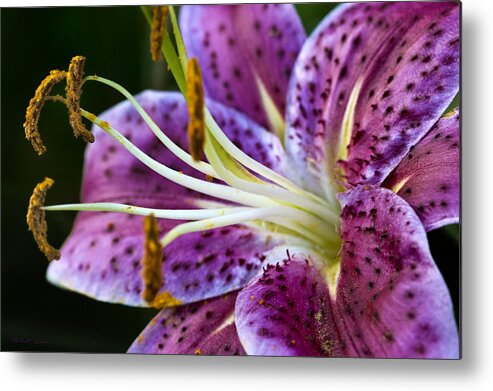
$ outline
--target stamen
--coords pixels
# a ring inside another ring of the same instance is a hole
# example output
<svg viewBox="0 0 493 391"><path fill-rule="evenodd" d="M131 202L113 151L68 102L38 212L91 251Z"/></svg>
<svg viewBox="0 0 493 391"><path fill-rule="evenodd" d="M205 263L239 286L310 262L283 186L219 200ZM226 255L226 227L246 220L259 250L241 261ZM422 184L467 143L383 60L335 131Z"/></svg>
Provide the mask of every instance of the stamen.
<svg viewBox="0 0 493 391"><path fill-rule="evenodd" d="M206 150L208 159L216 170L226 183L233 187L255 194L260 194L270 198L286 202L314 212L319 216L324 218L329 221L338 221L338 215L325 206L283 188L259 180L255 181L242 179L241 174L233 173L232 167L226 167L221 163L228 160L219 158L217 151L214 147L214 140L208 140Z"/></svg>
<svg viewBox="0 0 493 391"><path fill-rule="evenodd" d="M51 188L54 182L51 178L45 178L43 182L37 184L30 199L27 216L27 223L40 250L47 257L49 261L60 259L60 251L49 244L47 238L47 224L45 218L45 212L43 208L44 203L47 191Z"/></svg>
<svg viewBox="0 0 493 391"><path fill-rule="evenodd" d="M154 160L145 154L131 143L123 136L106 122L102 121L94 115L82 109L81 111L83 116L96 124L115 139L138 159L150 168L159 174L172 181L190 189L215 197L249 206L262 207L279 205L280 204L271 198L260 195L247 192L231 187L204 181L179 173ZM317 219L315 216L298 209L284 207L285 210L292 213L296 212L304 214L302 220L313 219ZM317 211L317 215L328 214L331 212L325 209L324 211ZM332 220L335 216L327 215L328 220Z"/></svg>
<svg viewBox="0 0 493 391"><path fill-rule="evenodd" d="M231 207L203 209L155 209L115 203L93 203L67 204L48 206L42 207L46 211L80 211L107 212L126 213L126 214L146 216L152 214L157 218L175 220L200 220L208 218L223 216L229 214L250 210L250 208L242 207Z"/></svg>
<svg viewBox="0 0 493 391"><path fill-rule="evenodd" d="M85 141L91 143L95 141L94 135L86 129L82 121L82 117L80 111L80 96L82 91L81 89L83 82L83 71L86 58L82 56L76 56L72 58L67 75L66 95L68 112L69 112L69 121L76 137L82 136Z"/></svg>
<svg viewBox="0 0 493 391"><path fill-rule="evenodd" d="M303 236L308 239L312 242L317 244L323 248L339 242L339 238L337 234L330 230L322 228L319 226L316 228L307 228L306 225L302 222L283 217L267 217L265 221L267 221L283 227Z"/></svg>
<svg viewBox="0 0 493 391"><path fill-rule="evenodd" d="M191 58L188 62L186 71L187 79L187 101L189 116L188 133L189 149L192 156L196 161L201 160L203 153L203 149L205 138L204 109L204 96L201 72L196 58Z"/></svg>
<svg viewBox="0 0 493 391"><path fill-rule="evenodd" d="M192 156L172 141L157 125L133 96L122 86L110 80L97 76L89 76L84 79L87 80L96 81L113 88L122 94L133 106L158 139L176 156L181 160L193 168L211 177L221 179L211 166L211 165L202 161L195 161Z"/></svg>
<svg viewBox="0 0 493 391"><path fill-rule="evenodd" d="M185 95L186 89L186 85L185 78L182 67L177 55L176 50L172 42L169 33L165 28L164 32L164 36L162 42L161 51L167 63L169 69L174 77L180 91ZM141 9L150 27L152 27L152 6L141 6Z"/></svg>
<svg viewBox="0 0 493 391"><path fill-rule="evenodd" d="M177 306L182 304L182 302L171 295L168 291L164 291L164 292L159 293L154 300L152 304L153 308L161 309L166 307L170 307Z"/></svg>
<svg viewBox="0 0 493 391"><path fill-rule="evenodd" d="M276 204L273 200L263 196L246 192L223 185L209 182L195 178L174 170L162 164L151 158L134 145L120 133L106 122L101 120L93 114L81 108L81 112L84 117L97 125L112 137L126 149L135 157L155 172L169 180L182 186L195 191L225 200L245 205L258 207Z"/></svg>
<svg viewBox="0 0 493 391"><path fill-rule="evenodd" d="M249 156L231 142L217 124L211 114L207 107L205 107L205 124L207 128L216 139L221 147L233 158L241 164L248 168L254 172L291 191L309 198L321 204L338 212L337 205L333 205L329 204L324 200L317 196L300 188L290 181L281 175L266 167ZM170 7L170 15L176 42L179 52L181 63L184 70L186 62L186 53L181 33L176 18L173 7Z"/></svg>
<svg viewBox="0 0 493 391"><path fill-rule="evenodd" d="M245 180L249 182L261 184L267 184L267 183L254 175L240 164L224 150L214 138L215 137L207 137L204 147L204 151L210 164L219 175L221 179L233 187L236 187L231 183L229 182L228 178L232 176L235 178Z"/></svg>
<svg viewBox="0 0 493 391"><path fill-rule="evenodd" d="M217 141L222 148L233 158L241 164L259 175L289 190L294 193L304 196L324 206L325 207L337 212L337 205L327 203L326 201L315 195L302 189L286 178L252 158L236 146L224 133L215 121L207 107L205 109L205 122L208 130Z"/></svg>
<svg viewBox="0 0 493 391"><path fill-rule="evenodd" d="M268 221L272 218L278 216L282 216L292 220L297 221L301 224L309 226L312 232L317 232L322 239L324 235L323 226L320 221L313 216L300 210L289 207L277 206L272 206L248 210L223 216L196 221L182 224L175 227L166 234L161 240L161 245L164 247L180 236L187 233L196 232L233 225L244 223L256 220L263 220Z"/></svg>
<svg viewBox="0 0 493 391"><path fill-rule="evenodd" d="M166 20L168 16L169 12L169 6L153 6L152 9L151 34L150 37L150 49L153 62L161 59L161 48L163 40L164 35L166 30Z"/></svg>
<svg viewBox="0 0 493 391"><path fill-rule="evenodd" d="M153 214L144 217L144 227L145 239L144 256L142 262L142 276L144 287L142 295L143 299L152 306L159 309L165 307L178 305L182 303L175 298L167 291L158 293L163 285L163 280L161 264L163 255L162 252L162 247L159 240L159 227L156 219Z"/></svg>
<svg viewBox="0 0 493 391"><path fill-rule="evenodd" d="M242 151L231 142L217 124L206 106L205 109L205 124L209 132L215 137L219 144L231 158L236 160L240 164L251 170L255 173L293 192L308 198L338 213L338 203L329 203L325 200L313 194L302 189L286 178L258 162ZM188 66L186 51L173 7L170 5L170 18L179 55L179 59L173 46L168 42L169 36L166 37L164 44L169 46L169 48L163 48L163 52L174 76L183 94L187 95L182 84L182 76ZM150 14L147 7L143 7L144 14L149 22L151 21ZM177 62L181 64L180 72L176 66Z"/></svg>
<svg viewBox="0 0 493 391"><path fill-rule="evenodd" d="M240 164L251 170L255 173L293 192L308 198L338 213L338 203L330 203L315 195L302 189L286 178L258 162L236 147L227 137L217 124L206 106L205 109L205 124L209 132L215 137L219 144L231 158L236 160ZM182 75L185 71L188 65L186 51L173 7L170 5L170 17L177 47L179 54L179 59L172 45L167 49L163 47L163 52L169 65L173 75L178 83L183 94L186 95L182 83ZM149 22L150 18L147 6L142 9ZM181 73L176 68L176 63L181 63ZM169 44L167 35L164 43Z"/></svg>
<svg viewBox="0 0 493 391"><path fill-rule="evenodd" d="M142 276L144 285L144 289L142 295L143 299L148 303L152 303L163 284L161 265L162 257L162 248L159 241L159 227L156 218L152 214L144 217L144 227L145 239L144 256L142 260Z"/></svg>
<svg viewBox="0 0 493 391"><path fill-rule="evenodd" d="M48 76L43 79L43 80L36 90L34 97L30 101L29 105L26 111L26 118L24 124L25 133L26 137L31 143L36 152L40 155L47 151L45 146L44 146L39 133L38 125L40 114L45 102L45 98L49 95L53 86L66 78L66 71L52 70Z"/></svg>

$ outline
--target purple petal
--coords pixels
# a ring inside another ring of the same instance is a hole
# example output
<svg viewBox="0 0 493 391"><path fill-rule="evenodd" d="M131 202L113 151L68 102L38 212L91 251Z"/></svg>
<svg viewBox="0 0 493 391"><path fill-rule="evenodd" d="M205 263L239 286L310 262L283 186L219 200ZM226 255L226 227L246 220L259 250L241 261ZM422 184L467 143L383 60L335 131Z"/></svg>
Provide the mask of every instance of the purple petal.
<svg viewBox="0 0 493 391"><path fill-rule="evenodd" d="M239 293L235 313L238 334L247 354L270 355L369 357L390 358L457 358L459 346L457 331L449 292L430 254L425 231L418 217L404 200L388 189L358 187L340 196L343 205L341 231L342 242L340 271L336 287L329 291L327 283L330 279L323 267L323 260L299 251L284 258L278 256L279 264L271 265L272 254L268 254L269 267Z"/></svg>
<svg viewBox="0 0 493 391"><path fill-rule="evenodd" d="M141 296L140 260L143 254L143 223L141 217L121 214L80 212L77 217L72 232L63 246L61 261L51 263L48 270L48 279L57 285L80 292L103 301L119 302L131 305L146 305ZM185 235L172 243L163 253L163 269L165 284L163 288L183 302L197 301L239 288L246 283L261 265L264 252L277 243L256 231L243 227L233 227ZM147 207L185 209L198 207L196 203L201 196L168 181L151 171L134 158L117 143L99 129L95 127L96 142L87 148L82 189L82 202L118 202ZM241 145L242 149L264 164L277 169L283 160L282 148L277 137L237 112L218 103L210 102L211 111L230 138ZM103 118L126 135L137 146L152 157L170 167L198 177L204 177L185 165L164 148L127 101L102 114ZM178 94L146 92L138 96L141 104L170 138L183 148L187 149L187 109L182 97ZM162 234L174 227L179 222L161 219L160 224Z"/></svg>
<svg viewBox="0 0 493 391"><path fill-rule="evenodd" d="M314 264L310 257L303 254L294 254L281 260L275 265L268 265L260 276L239 293L236 306L235 315L239 337L248 355L293 356L301 356L340 355L340 344L334 324L334 320L330 306L330 298L328 288L322 274Z"/></svg>
<svg viewBox="0 0 493 391"><path fill-rule="evenodd" d="M379 184L408 151L409 147L417 143L438 119L459 89L459 6L452 2L388 2L384 3L364 3L343 5L325 19L305 44L298 58L290 87L287 116L288 125L286 145L289 152L297 162L300 170L308 164L312 176L307 181L314 183L322 181L322 185L327 191L326 177L333 174L339 163L342 173L335 180L344 179L349 187L358 183ZM341 129L349 100L359 81L361 89L354 107L354 122L349 134L350 144L345 162L339 162Z"/></svg>
<svg viewBox="0 0 493 391"><path fill-rule="evenodd" d="M210 99L207 102L208 107L217 123L232 142L240 149L251 157L265 166L288 177L290 168L290 161L279 138L255 122L247 116L236 110Z"/></svg>
<svg viewBox="0 0 493 391"><path fill-rule="evenodd" d="M460 129L459 112L457 108L450 116L442 117L432 129L406 156L403 160L384 182L384 186L395 191L411 205L416 211L427 231L438 228L444 225L459 222L459 199L460 189L459 176L460 170L459 133Z"/></svg>
<svg viewBox="0 0 493 391"><path fill-rule="evenodd" d="M442 277L430 254L425 231L418 217L405 201L390 191L382 188L366 190L360 187L346 193L340 197L343 205L341 235L343 242L341 269L337 290L336 303L344 323L340 328L341 333L353 342L348 346L348 356L434 358L458 358L459 341L450 296Z"/></svg>
<svg viewBox="0 0 493 391"><path fill-rule="evenodd" d="M241 355L245 354L236 332L233 318L233 314L236 295L232 293L218 298L203 302L162 310L158 314L143 331L128 350L129 353L153 354L186 354L209 355Z"/></svg>
<svg viewBox="0 0 493 391"><path fill-rule="evenodd" d="M305 35L302 25L293 5L289 4L263 4L256 5L200 6L196 5L183 7L181 11L180 22L185 43L189 56L198 58L202 68L205 86L208 96L240 110L264 126L269 125L257 85L256 76L260 79L281 114L284 114L288 82L295 59L305 39Z"/></svg>

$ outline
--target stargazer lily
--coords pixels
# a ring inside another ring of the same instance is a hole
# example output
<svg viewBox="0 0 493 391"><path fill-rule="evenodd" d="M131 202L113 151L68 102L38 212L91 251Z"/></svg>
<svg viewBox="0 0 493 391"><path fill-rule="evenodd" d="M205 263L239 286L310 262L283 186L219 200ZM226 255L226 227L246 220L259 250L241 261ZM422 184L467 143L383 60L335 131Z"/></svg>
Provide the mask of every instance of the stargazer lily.
<svg viewBox="0 0 493 391"><path fill-rule="evenodd" d="M48 281L103 301L162 309L128 350L133 353L231 354L351 357L458 358L459 350L458 334L448 289L430 253L425 232L459 220L459 111L444 113L459 90L459 6L452 1L343 4L325 18L307 40L294 6L285 4L183 6L178 24L173 8L145 10L152 27L153 59L159 46L182 93L147 91L134 97L119 84L97 76L82 77L83 57L76 57L67 71L53 71L39 88L27 114L26 133L40 153L44 150L35 126L45 99L57 100L67 105L73 130L91 144L86 151L81 203L43 207L49 179L37 186L32 198L28 219L39 245L50 259L61 258L48 266ZM127 99L98 117L80 107L81 85L96 81L116 89ZM59 252L48 244L44 211L79 210L72 232ZM66 97L48 97L52 85L66 78ZM175 46L164 24L169 11ZM92 134L83 127L81 116L94 123Z"/></svg>

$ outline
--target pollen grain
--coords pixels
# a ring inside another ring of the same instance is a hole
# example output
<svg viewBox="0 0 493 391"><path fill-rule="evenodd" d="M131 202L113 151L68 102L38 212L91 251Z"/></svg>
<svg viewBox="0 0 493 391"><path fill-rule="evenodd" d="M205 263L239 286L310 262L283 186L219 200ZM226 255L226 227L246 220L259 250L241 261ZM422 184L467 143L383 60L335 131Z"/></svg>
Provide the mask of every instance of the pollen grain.
<svg viewBox="0 0 493 391"><path fill-rule="evenodd" d="M160 290L163 284L163 280L161 268L162 252L162 247L159 240L159 226L156 218L152 214L144 218L144 231L145 237L144 256L142 260L142 276L144 288L142 295L143 299L148 303L153 306Z"/></svg>
<svg viewBox="0 0 493 391"><path fill-rule="evenodd" d="M54 85L55 85L66 78L66 71L52 70L49 75L45 77L36 90L34 96L30 101L29 105L26 111L25 121L23 125L26 137L31 143L36 152L40 155L47 151L43 143L39 132L38 125L41 111L43 107L47 97L50 93Z"/></svg>
<svg viewBox="0 0 493 391"><path fill-rule="evenodd" d="M49 261L60 259L60 251L49 244L47 238L47 225L45 217L45 212L43 208L47 191L51 188L54 182L51 178L45 178L43 182L37 184L30 199L27 216L27 223L40 250L47 257Z"/></svg>
<svg viewBox="0 0 493 391"><path fill-rule="evenodd" d="M81 87L83 82L84 67L86 58L82 56L76 56L72 58L67 75L66 95L68 112L69 112L69 121L76 137L82 136L85 141L91 143L95 142L94 135L83 125L80 104L80 98L82 91Z"/></svg>
<svg viewBox="0 0 493 391"><path fill-rule="evenodd" d="M187 101L189 116L188 133L189 149L190 153L195 161L201 160L205 138L204 104L204 95L201 71L198 62L196 58L191 58L187 64Z"/></svg>
<svg viewBox="0 0 493 391"><path fill-rule="evenodd" d="M150 35L150 46L151 56L153 61L157 61L161 59L161 48L165 33L166 29L166 23L167 17L169 13L169 6L153 6L152 9L151 34Z"/></svg>

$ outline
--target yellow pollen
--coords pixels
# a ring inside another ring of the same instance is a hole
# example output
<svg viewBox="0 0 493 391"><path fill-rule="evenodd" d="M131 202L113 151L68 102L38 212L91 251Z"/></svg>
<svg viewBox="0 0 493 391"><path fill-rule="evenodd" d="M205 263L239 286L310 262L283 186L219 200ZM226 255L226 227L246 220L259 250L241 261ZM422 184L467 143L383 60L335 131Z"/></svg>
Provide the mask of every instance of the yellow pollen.
<svg viewBox="0 0 493 391"><path fill-rule="evenodd" d="M152 305L152 304L163 284L163 280L161 268L162 250L159 240L159 227L156 218L152 214L144 218L144 229L145 239L144 256L142 262L142 276L144 287L142 296L145 301Z"/></svg>
<svg viewBox="0 0 493 391"><path fill-rule="evenodd" d="M110 128L110 126L108 122L104 121L100 121L100 124L99 125L103 130L108 131Z"/></svg>
<svg viewBox="0 0 493 391"><path fill-rule="evenodd" d="M203 152L203 147L205 140L204 104L204 96L202 78L200 68L196 58L191 58L187 64L187 100L189 117L188 132L189 149L192 156L195 161L199 161L201 159Z"/></svg>
<svg viewBox="0 0 493 391"><path fill-rule="evenodd" d="M182 304L180 300L177 299L173 296L167 291L158 294L153 301L151 305L155 308L160 309L167 307L172 307L177 306Z"/></svg>
<svg viewBox="0 0 493 391"><path fill-rule="evenodd" d="M85 128L82 119L80 108L80 100L84 69L86 58L82 56L76 56L72 58L66 78L67 78L66 93L67 106L69 114L69 121L76 137L82 136L85 141L91 143L95 141L93 134Z"/></svg>
<svg viewBox="0 0 493 391"><path fill-rule="evenodd" d="M153 6L152 9L151 36L150 34L150 48L151 56L153 61L157 61L161 59L161 48L164 36L166 29L166 20L169 13L169 6Z"/></svg>
<svg viewBox="0 0 493 391"><path fill-rule="evenodd" d="M159 240L159 227L156 218L152 214L144 218L144 231L145 237L144 256L142 262L142 276L144 288L142 295L143 299L151 306L158 309L166 307L176 306L182 303L167 291L159 292L164 283L161 269L162 253L162 247Z"/></svg>
<svg viewBox="0 0 493 391"><path fill-rule="evenodd" d="M39 131L38 126L41 111L43 107L47 97L50 93L52 88L61 81L66 78L66 71L52 70L48 76L46 76L36 90L34 96L30 101L29 105L26 111L26 115L24 125L25 133L26 137L31 143L36 152L40 155L47 151L42 142Z"/></svg>
<svg viewBox="0 0 493 391"><path fill-rule="evenodd" d="M51 188L54 182L51 178L45 178L43 182L37 184L30 199L27 216L27 223L40 250L47 257L49 261L60 259L60 251L49 244L47 238L47 224L45 218L45 212L43 208L47 191Z"/></svg>
<svg viewBox="0 0 493 391"><path fill-rule="evenodd" d="M199 348L195 350L195 355L202 355L202 352L200 348Z"/></svg>
<svg viewBox="0 0 493 391"><path fill-rule="evenodd" d="M329 355L334 351L335 345L334 341L329 339L327 339L322 341L321 346L324 352L328 355Z"/></svg>

